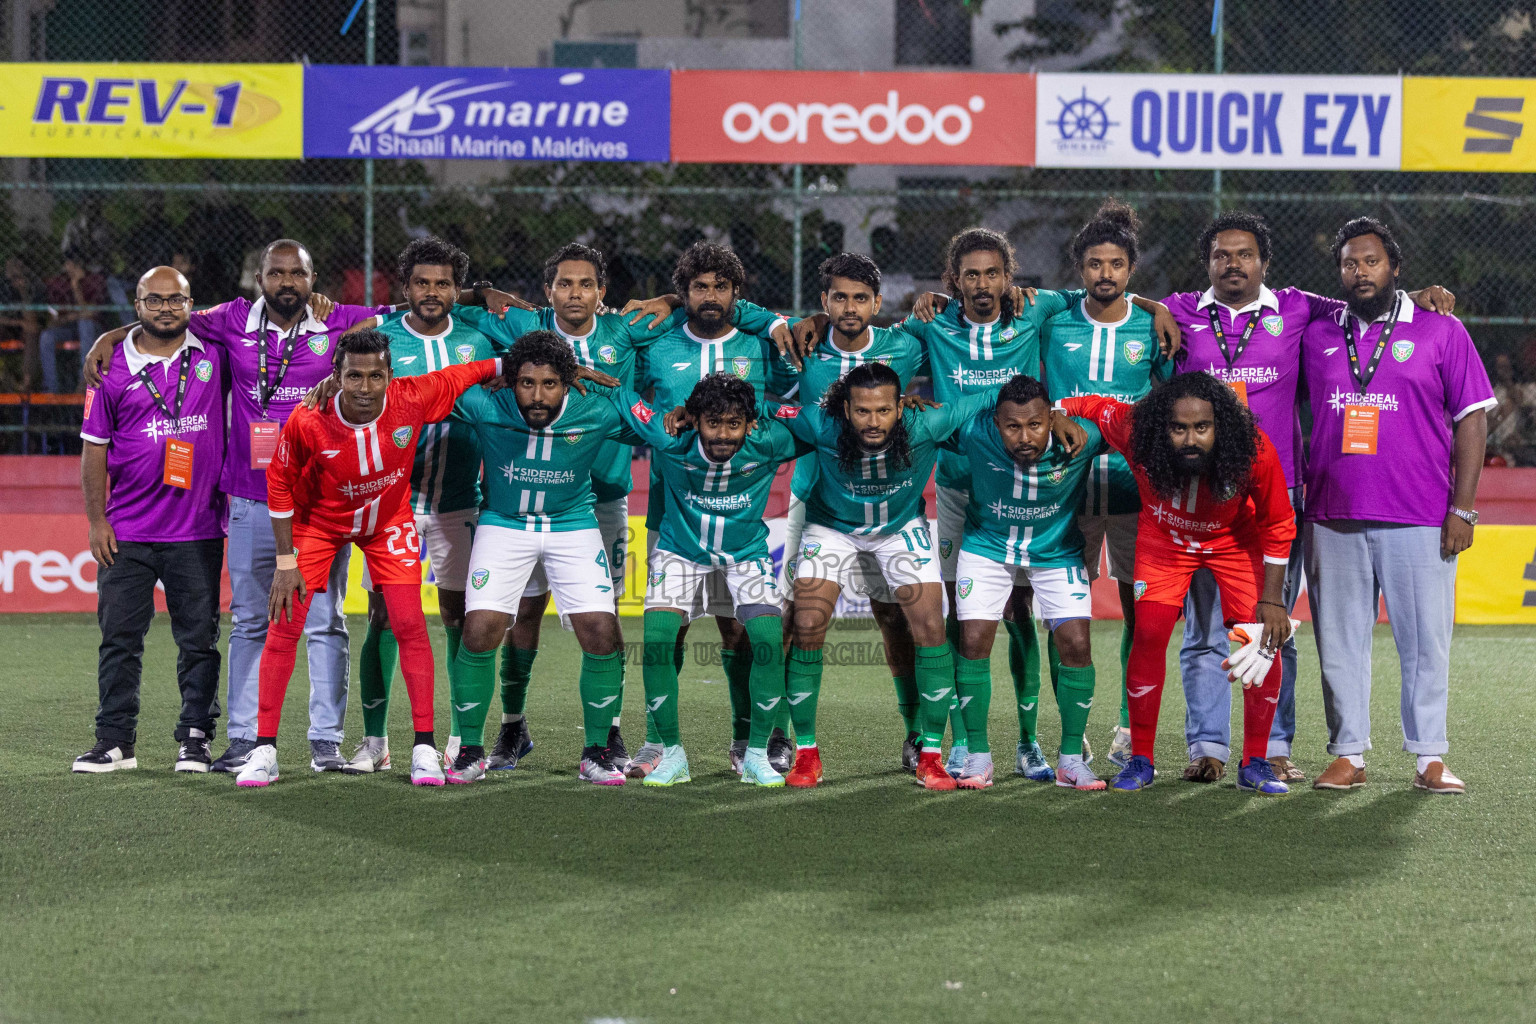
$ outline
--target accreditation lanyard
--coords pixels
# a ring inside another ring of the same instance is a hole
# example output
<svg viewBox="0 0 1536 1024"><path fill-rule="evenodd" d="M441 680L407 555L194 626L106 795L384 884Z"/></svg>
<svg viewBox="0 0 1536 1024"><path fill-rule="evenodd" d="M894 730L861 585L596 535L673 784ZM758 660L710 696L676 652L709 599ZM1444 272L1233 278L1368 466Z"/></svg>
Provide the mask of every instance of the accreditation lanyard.
<svg viewBox="0 0 1536 1024"><path fill-rule="evenodd" d="M1221 326L1220 318L1214 302L1207 309L1211 327L1227 365L1230 369L1242 355L1250 341L1260 318L1260 311L1253 311L1242 333L1235 353L1229 353L1226 336Z"/></svg>
<svg viewBox="0 0 1536 1024"><path fill-rule="evenodd" d="M1390 343L1390 339L1397 322L1399 305L1395 296L1392 309L1379 337L1377 345L1368 363L1362 372L1352 322L1353 316L1346 310L1344 318L1344 332L1350 370L1360 395L1366 395L1368 387L1376 372L1380 362ZM1361 343L1364 339L1365 325L1362 325Z"/></svg>
<svg viewBox="0 0 1536 1024"><path fill-rule="evenodd" d="M268 405L273 395L277 393L286 377L291 364L301 321L297 321L285 337L279 351L276 378L269 381L267 364L268 360L268 318L264 309L259 322L258 337L258 379L259 401L262 417L266 417Z"/></svg>
<svg viewBox="0 0 1536 1024"><path fill-rule="evenodd" d="M168 406L147 365L139 368L138 374L146 389L159 408L173 424L178 423L185 398L192 360L192 352L189 346L183 352L175 398L175 408Z"/></svg>

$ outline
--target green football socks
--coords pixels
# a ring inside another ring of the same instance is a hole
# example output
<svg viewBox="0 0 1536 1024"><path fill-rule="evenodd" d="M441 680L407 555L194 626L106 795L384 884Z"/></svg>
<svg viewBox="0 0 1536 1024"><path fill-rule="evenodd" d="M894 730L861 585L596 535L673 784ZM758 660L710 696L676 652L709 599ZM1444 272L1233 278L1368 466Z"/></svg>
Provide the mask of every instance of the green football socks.
<svg viewBox="0 0 1536 1024"><path fill-rule="evenodd" d="M503 649L500 673L500 694L503 715L524 715L531 674L531 668L538 653L538 649L524 649L506 644Z"/></svg>
<svg viewBox="0 0 1536 1024"><path fill-rule="evenodd" d="M968 747L966 724L959 700L957 691L952 691L949 712L949 721L954 746ZM946 641L951 651L958 651L960 647L960 625L957 619L949 617L946 621Z"/></svg>
<svg viewBox="0 0 1536 1024"><path fill-rule="evenodd" d="M953 698L955 681L953 657L950 645L946 642L936 647L917 647L915 660L916 678L921 703L920 718L923 751L936 751L940 749L946 720L952 704L958 706L958 701Z"/></svg>
<svg viewBox="0 0 1536 1024"><path fill-rule="evenodd" d="M656 729L657 741L669 747L680 744L680 730L678 708L678 675L673 656L683 617L671 611L649 611L644 614L644 637L643 678L649 730Z"/></svg>
<svg viewBox="0 0 1536 1024"><path fill-rule="evenodd" d="M750 649L749 698L750 727L747 737L749 748L765 749L781 707L786 704L782 619L779 615L765 614L753 617L744 623Z"/></svg>
<svg viewBox="0 0 1536 1024"><path fill-rule="evenodd" d="M816 746L815 728L823 668L823 653L821 649L807 651L791 645L788 659L786 675L787 698L790 708L797 746L804 747Z"/></svg>
<svg viewBox="0 0 1536 1024"><path fill-rule="evenodd" d="M390 691L398 659L398 646L392 631L370 621L360 655L359 672L359 700L361 704L365 733L369 737L386 737L387 723Z"/></svg>
<svg viewBox="0 0 1536 1024"><path fill-rule="evenodd" d="M737 741L747 739L752 721L752 698L750 688L750 678L752 670L751 656L741 657L737 651L722 645L721 652L722 667L726 678L732 717L732 739Z"/></svg>
<svg viewBox="0 0 1536 1024"><path fill-rule="evenodd" d="M483 746L483 729L492 696L496 686L496 650L473 652L456 643L457 654L450 666L450 695L455 714L454 734L459 736L463 746Z"/></svg>
<svg viewBox="0 0 1536 1024"><path fill-rule="evenodd" d="M1009 640L1009 663L1017 707L1020 741L1028 745L1037 739L1038 700L1041 687L1039 642L1033 620L1029 619L1022 623L1004 619L1004 624Z"/></svg>
<svg viewBox="0 0 1536 1024"><path fill-rule="evenodd" d="M967 729L968 749L971 753L990 753L987 727L992 685L990 659L970 659L957 655L953 658L956 666L956 683Z"/></svg>
<svg viewBox="0 0 1536 1024"><path fill-rule="evenodd" d="M920 733L918 725L919 699L915 676L911 675L893 676L893 681L897 697L898 707L908 735Z"/></svg>
<svg viewBox="0 0 1536 1024"><path fill-rule="evenodd" d="M606 655L583 653L579 684L579 694L582 705L585 746L605 747L623 687L623 650Z"/></svg>
<svg viewBox="0 0 1536 1024"><path fill-rule="evenodd" d="M1059 683L1056 696L1062 724L1062 735L1059 751L1065 755L1081 755L1084 735L1095 689L1095 669L1090 665L1078 668L1062 666L1060 670Z"/></svg>

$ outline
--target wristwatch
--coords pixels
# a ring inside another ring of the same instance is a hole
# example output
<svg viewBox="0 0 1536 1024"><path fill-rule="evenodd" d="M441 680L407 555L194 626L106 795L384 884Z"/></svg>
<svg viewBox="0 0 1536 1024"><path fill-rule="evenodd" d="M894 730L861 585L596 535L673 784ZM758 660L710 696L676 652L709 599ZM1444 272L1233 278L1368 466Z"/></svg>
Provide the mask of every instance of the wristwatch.
<svg viewBox="0 0 1536 1024"><path fill-rule="evenodd" d="M475 301L482 304L486 301L484 290L494 288L493 282L486 280L474 282L471 286Z"/></svg>
<svg viewBox="0 0 1536 1024"><path fill-rule="evenodd" d="M1453 505L1449 511L1471 525L1476 525L1479 518L1478 512L1474 510L1465 510L1458 508Z"/></svg>

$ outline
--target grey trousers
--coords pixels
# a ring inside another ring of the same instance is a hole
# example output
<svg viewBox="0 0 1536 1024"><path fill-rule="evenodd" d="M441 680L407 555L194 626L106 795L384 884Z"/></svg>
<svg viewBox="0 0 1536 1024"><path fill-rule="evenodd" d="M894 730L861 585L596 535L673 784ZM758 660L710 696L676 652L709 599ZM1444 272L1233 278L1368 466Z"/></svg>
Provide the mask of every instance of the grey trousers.
<svg viewBox="0 0 1536 1024"><path fill-rule="evenodd" d="M1328 752L1336 756L1362 753L1370 748L1370 707L1372 628L1377 618L1378 598L1384 596L1401 668L1400 710L1405 750L1415 754L1440 755L1448 751L1446 732L1450 643L1454 616L1455 559L1440 558L1440 528L1367 521L1325 521L1304 524L1305 566L1329 732Z"/></svg>

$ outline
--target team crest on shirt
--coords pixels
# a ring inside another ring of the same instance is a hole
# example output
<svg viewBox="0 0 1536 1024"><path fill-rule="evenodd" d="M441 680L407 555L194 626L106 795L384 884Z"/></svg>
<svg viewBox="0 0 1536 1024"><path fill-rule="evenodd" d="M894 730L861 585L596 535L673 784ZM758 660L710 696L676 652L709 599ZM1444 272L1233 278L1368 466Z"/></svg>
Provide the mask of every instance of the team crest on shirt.
<svg viewBox="0 0 1536 1024"><path fill-rule="evenodd" d="M1139 601L1143 597L1148 584L1144 581L1134 581L1133 588L1134 600Z"/></svg>
<svg viewBox="0 0 1536 1024"><path fill-rule="evenodd" d="M404 449L410 441L412 434L412 427L408 425L399 427L392 433L391 438L398 448Z"/></svg>
<svg viewBox="0 0 1536 1024"><path fill-rule="evenodd" d="M474 589L478 590L483 589L488 581L489 570L481 568L474 571L471 576L471 584Z"/></svg>
<svg viewBox="0 0 1536 1024"><path fill-rule="evenodd" d="M737 377L744 380L749 376L751 363L748 357L733 357L731 362L733 371Z"/></svg>
<svg viewBox="0 0 1536 1024"><path fill-rule="evenodd" d="M474 353L474 345L465 343L456 346L455 352L461 364L466 364L472 361Z"/></svg>
<svg viewBox="0 0 1536 1024"><path fill-rule="evenodd" d="M1392 353L1395 360L1401 363L1406 361L1412 356L1414 349L1414 343L1409 340L1399 340L1392 343Z"/></svg>
<svg viewBox="0 0 1536 1024"><path fill-rule="evenodd" d="M893 358L889 355L879 355L874 358L873 361L882 365L890 366Z"/></svg>
<svg viewBox="0 0 1536 1024"><path fill-rule="evenodd" d="M1017 335L1017 331L1014 328L1010 327L1003 330L1000 334L1000 339L1005 342L1013 339Z"/></svg>
<svg viewBox="0 0 1536 1024"><path fill-rule="evenodd" d="M598 357L601 361L610 365L617 362L617 352L613 345L604 345L599 347L597 351Z"/></svg>
<svg viewBox="0 0 1536 1024"><path fill-rule="evenodd" d="M755 461L747 463L740 468L740 471L743 476L749 476L761 465Z"/></svg>
<svg viewBox="0 0 1536 1024"><path fill-rule="evenodd" d="M308 346L315 355L322 356L328 352L331 342L330 336L324 334L314 334L308 340Z"/></svg>
<svg viewBox="0 0 1536 1024"><path fill-rule="evenodd" d="M1146 346L1144 342L1138 341L1129 341L1124 344L1123 349L1124 355L1128 363L1132 365L1139 363L1146 351Z"/></svg>
<svg viewBox="0 0 1536 1024"><path fill-rule="evenodd" d="M1270 335L1279 337L1284 327L1282 315L1277 314L1268 314L1261 319L1261 324Z"/></svg>
<svg viewBox="0 0 1536 1024"><path fill-rule="evenodd" d="M564 433L564 438L567 443L573 445L579 443L584 433L583 429L579 428L572 428Z"/></svg>
<svg viewBox="0 0 1536 1024"><path fill-rule="evenodd" d="M648 583L649 587L654 588L659 587L665 579L667 575L665 571L657 570L650 573L648 577Z"/></svg>
<svg viewBox="0 0 1536 1024"><path fill-rule="evenodd" d="M970 578L963 578L957 581L957 593L960 598L964 599L969 597L973 588L973 580Z"/></svg>
<svg viewBox="0 0 1536 1024"><path fill-rule="evenodd" d="M949 558L953 548L952 540L943 537L940 542L941 557L945 559Z"/></svg>
<svg viewBox="0 0 1536 1024"><path fill-rule="evenodd" d="M198 379L202 382L207 383L211 378L213 368L210 360L204 360L197 365L195 372Z"/></svg>
<svg viewBox="0 0 1536 1024"><path fill-rule="evenodd" d="M807 543L802 546L801 557L804 559L812 559L818 555L822 547L820 543Z"/></svg>
<svg viewBox="0 0 1536 1024"><path fill-rule="evenodd" d="M1065 472L1064 469L1059 468L1048 472L1048 478L1050 483L1054 485L1060 483L1064 477Z"/></svg>

